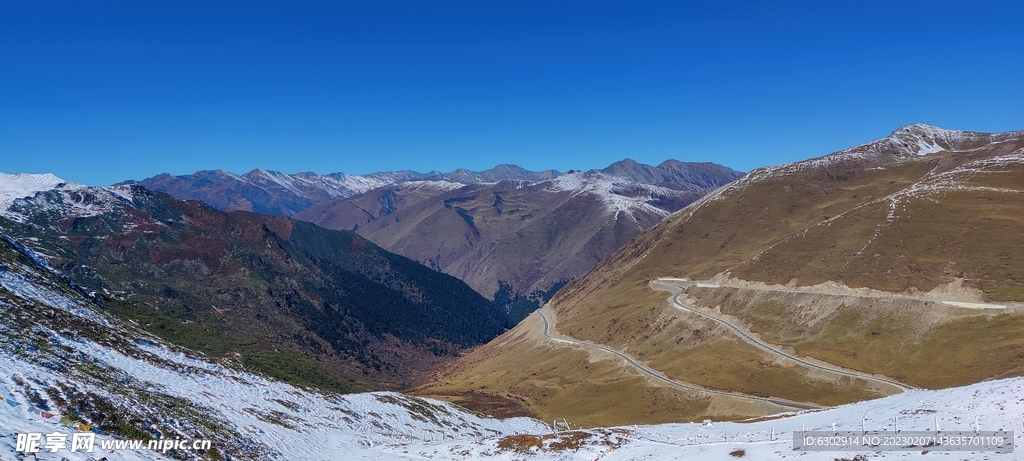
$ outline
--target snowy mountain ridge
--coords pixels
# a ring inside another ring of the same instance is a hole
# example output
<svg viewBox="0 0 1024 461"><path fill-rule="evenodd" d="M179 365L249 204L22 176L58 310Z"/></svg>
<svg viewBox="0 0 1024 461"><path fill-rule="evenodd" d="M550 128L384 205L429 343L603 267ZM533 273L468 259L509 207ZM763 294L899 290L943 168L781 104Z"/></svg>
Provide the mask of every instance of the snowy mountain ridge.
<svg viewBox="0 0 1024 461"><path fill-rule="evenodd" d="M503 180L520 180L537 181L557 177L560 173L553 170L534 172L526 170L514 165L499 165L491 169L479 172L461 169L446 174L435 171L421 173L405 170L355 175L340 172L323 175L307 172L291 174L258 168L241 175L219 170L206 170L187 175L162 174L139 181L127 181L120 184L139 184L149 189L168 193L180 199L199 199L223 211L244 210L265 214L291 216L316 203L350 197L381 187L408 182L437 182L443 185L454 184L465 185L483 183L493 183Z"/></svg>
<svg viewBox="0 0 1024 461"><path fill-rule="evenodd" d="M543 190L554 192L569 192L571 196L585 194L597 197L605 206L606 212L613 215L613 219L617 219L620 213L624 213L634 222L638 221L633 212L640 211L663 217L668 215L673 211L660 208L652 204L658 198L699 194L703 192L699 187L691 184L677 185L675 189L650 184L638 183L624 177L597 171L568 173L538 184Z"/></svg>
<svg viewBox="0 0 1024 461"><path fill-rule="evenodd" d="M946 129L922 123L916 123L901 127L886 137L847 149L811 159L759 168L751 171L746 175L676 212L682 215L694 211L705 204L720 201L729 194L770 178L794 175L820 168L835 170L836 174L844 174L842 170L852 165L852 170L866 167L883 168L888 164L897 163L944 152L960 152L991 148L1000 144L1009 144L1024 138L1024 130L1020 130L1001 133L987 133ZM1019 151L998 156L991 161L979 162L975 164L992 166L992 162L1007 161L1012 161L1019 156Z"/></svg>
<svg viewBox="0 0 1024 461"><path fill-rule="evenodd" d="M0 208L7 208L15 199L32 196L37 192L58 188L71 190L86 187L83 185L66 181L50 173L40 174L19 173L11 174L0 172Z"/></svg>
<svg viewBox="0 0 1024 461"><path fill-rule="evenodd" d="M924 156L944 152L953 152L971 150L1014 139L1024 136L1024 130L1001 133L987 133L946 129L922 123L915 123L898 128L887 137L811 160L820 161L840 161L858 159L872 159L882 162Z"/></svg>
<svg viewBox="0 0 1024 461"><path fill-rule="evenodd" d="M384 187L398 187L411 182L429 183L436 182L441 189L453 186L494 185L504 181L517 181L525 184L540 184L576 173L578 179L587 176L575 171L564 173L554 170L530 171L516 165L501 164L485 171L473 171L462 168L445 174L435 171L421 173L405 170L357 175L334 173L324 175L308 172L291 174L261 169L256 169L240 175L219 170L200 171L189 175L162 174L138 181L128 181L121 184L139 184L149 189L168 193L180 199L199 199L223 211L238 210L252 211L262 214L292 216L320 203L353 197ZM618 178L618 182L634 184L667 185L671 188L693 186L709 189L738 177L740 173L709 163L690 163L668 160L655 167L640 164L630 159L626 159L601 170L592 170L586 174L601 173L605 176Z"/></svg>
<svg viewBox="0 0 1024 461"><path fill-rule="evenodd" d="M22 223L27 219L28 209L33 212L54 213L67 217L86 217L112 211L120 204L133 204L132 186L124 185L101 187L93 187L71 182L65 181L51 174L46 174L24 181L16 181L7 182L4 177L0 177L0 197L7 198L0 201L0 216ZM7 177L15 177L20 175L8 175L0 173Z"/></svg>

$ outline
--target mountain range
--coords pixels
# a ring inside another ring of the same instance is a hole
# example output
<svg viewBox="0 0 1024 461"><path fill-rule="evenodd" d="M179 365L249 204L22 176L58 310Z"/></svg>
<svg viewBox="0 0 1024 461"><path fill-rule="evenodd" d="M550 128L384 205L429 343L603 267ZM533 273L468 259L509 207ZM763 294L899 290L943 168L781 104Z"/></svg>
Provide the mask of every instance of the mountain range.
<svg viewBox="0 0 1024 461"><path fill-rule="evenodd" d="M480 172L461 169L445 174L437 172L421 173L410 171L381 172L358 176L341 173L322 175L308 172L292 174L256 169L242 175L216 170L206 170L187 175L174 176L166 173L138 181L126 181L118 185L137 184L151 190L165 192L183 200L198 199L218 209L226 211L240 210L269 215L291 216L317 203L353 196L382 186L411 181L436 181L469 184L481 182L494 182L507 179L537 181L553 178L559 174L555 171L531 172L514 165L499 165L491 169Z"/></svg>
<svg viewBox="0 0 1024 461"><path fill-rule="evenodd" d="M484 396L512 400L543 418L559 414L597 424L657 422L709 415L753 416L785 410L764 399L783 399L808 405L835 405L918 388L943 388L1024 373L1023 313L1024 225L1024 131L992 134L947 130L917 123L898 129L886 138L811 160L757 169L666 218L558 292L547 308L498 338L443 368L420 392L470 404ZM618 351L663 377L720 393L685 390L643 373L608 351Z"/></svg>
<svg viewBox="0 0 1024 461"><path fill-rule="evenodd" d="M291 382L339 391L405 387L468 347L483 343L504 331L509 324L506 315L459 280L382 249L350 231L334 231L284 217L220 211L194 200L184 201L133 184L100 188L70 183L51 176L5 175L0 181L12 185L0 208L0 230L47 257L48 261L80 285L91 287L111 312L168 341L218 357L233 357L252 369Z"/></svg>
<svg viewBox="0 0 1024 461"><path fill-rule="evenodd" d="M160 175L137 183L184 199L197 198L225 211L239 209L291 216L331 229L352 230L386 249L463 280L481 294L504 304L515 320L524 317L568 281L578 277L643 230L711 191L743 175L714 163L687 163L671 160L654 167L626 159L601 170L560 172L550 170L536 173L508 164L481 172L457 170L448 174L401 172L353 176L338 173L325 176L303 173L294 175L256 170L241 176L215 171L183 176Z"/></svg>

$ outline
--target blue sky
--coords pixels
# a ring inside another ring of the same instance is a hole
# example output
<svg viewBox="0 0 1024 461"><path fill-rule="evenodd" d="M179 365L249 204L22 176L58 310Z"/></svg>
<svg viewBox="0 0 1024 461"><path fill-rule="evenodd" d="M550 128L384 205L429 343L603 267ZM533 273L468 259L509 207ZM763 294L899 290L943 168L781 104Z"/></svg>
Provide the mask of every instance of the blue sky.
<svg viewBox="0 0 1024 461"><path fill-rule="evenodd" d="M479 170L510 162L533 169L596 169L626 157L654 165L666 159L716 162L741 170L817 156L881 137L907 123L924 122L949 128L991 132L1024 129L1024 33L1020 33L1024 2L900 1L601 2L497 1L193 2L0 0L0 172L51 172L73 181L101 185L163 173L184 174L204 169L367 173L400 169L449 171L461 167Z"/></svg>

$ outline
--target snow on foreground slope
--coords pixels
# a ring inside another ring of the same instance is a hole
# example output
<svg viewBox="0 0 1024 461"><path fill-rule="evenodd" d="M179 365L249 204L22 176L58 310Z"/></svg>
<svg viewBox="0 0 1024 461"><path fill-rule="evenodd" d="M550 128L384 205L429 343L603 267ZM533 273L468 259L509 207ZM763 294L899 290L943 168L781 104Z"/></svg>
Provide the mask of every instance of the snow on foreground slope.
<svg viewBox="0 0 1024 461"><path fill-rule="evenodd" d="M83 432L61 424L62 419L101 429L97 442L112 438L105 432L135 435L131 439L208 439L218 454L177 451L177 458L279 459L283 460L387 459L405 459L400 443L491 438L515 433L544 431L544 424L529 418L496 419L484 417L447 403L386 392L345 395L327 395L295 387L221 365L172 349L101 311L80 291L63 283L62 279L33 262L27 249L0 240L0 398L0 460L17 460L17 433ZM164 459L159 453L147 450L82 453L66 449L36 454L38 459Z"/></svg>
<svg viewBox="0 0 1024 461"><path fill-rule="evenodd" d="M396 453L389 455L374 455L382 445L431 440L493 437L510 433L544 430L542 423L526 418L499 420L479 417L449 404L387 392L368 393L343 396L327 396L301 390L285 384L230 370L155 346L145 347L152 353L184 368L176 369L129 357L94 343L67 340L62 344L96 360L98 364L123 370L153 389L191 401L211 417L220 420L258 446L252 453L255 459L280 459L329 460L371 456L375 459L403 459L398 447L382 447ZM0 459L15 459L15 433L73 431L58 425L60 414L45 420L23 393L16 381L28 382L33 388L40 384L66 381L67 377L5 355L0 358L0 389L6 391L4 397L19 403L18 407L0 407ZM95 453L89 456L106 456L110 459L163 459L157 453L142 451L130 452L114 451L107 453ZM73 458L74 453L61 449L51 459ZM212 437L213 447L222 441ZM48 454L40 454L39 459L49 459Z"/></svg>
<svg viewBox="0 0 1024 461"><path fill-rule="evenodd" d="M780 460L820 461L874 459L896 460L913 459L977 460L1006 461L1024 459L1020 451L1002 454L989 451L938 451L923 448L910 451L794 451L792 434L805 430L830 431L834 422L837 431L860 431L863 423L866 431L892 431L896 423L900 431L934 431L936 421L941 431L974 431L976 423L981 431L1012 430L1015 436L1014 446L1020 443L1024 419L1024 378L1010 378L937 391L921 390L814 412L805 412L759 422L743 423L734 422L666 424L561 432L555 437L549 429L533 438L521 436L507 438L497 444L489 440L448 441L441 444L412 444L402 448L417 459L445 459L628 460Z"/></svg>

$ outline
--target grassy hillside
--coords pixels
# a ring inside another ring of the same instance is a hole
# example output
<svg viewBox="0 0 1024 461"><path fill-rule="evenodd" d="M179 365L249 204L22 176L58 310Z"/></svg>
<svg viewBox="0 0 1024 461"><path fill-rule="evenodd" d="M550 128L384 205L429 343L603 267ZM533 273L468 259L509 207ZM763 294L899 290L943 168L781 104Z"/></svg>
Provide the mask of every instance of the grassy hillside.
<svg viewBox="0 0 1024 461"><path fill-rule="evenodd" d="M583 277L567 285L552 300L562 334L620 349L674 378L711 387L829 405L879 395L862 381L846 381L777 363L730 332L666 305L667 292L654 292L647 283L658 277L720 278L801 287L828 282L912 295L936 289L963 301L1024 302L1020 274L1024 274L1024 222L1024 132L995 135L956 132L940 133L938 152L920 156L915 149L920 143L902 129L892 137L819 159L758 170L672 216L635 239ZM724 315L787 350L855 370L886 375L922 387L946 387L1024 372L1024 317L1016 308L1000 313L942 306L930 301L889 303L816 294L775 295L727 288L693 290L689 302ZM458 372L445 378L446 386L479 389L472 382L508 359L493 353L480 363L460 362ZM530 379L524 372L504 378L503 390ZM608 400L629 397L607 386L597 394ZM538 348L545 344L571 360L564 347L537 339ZM547 412L545 404L537 402L531 409ZM567 373L561 364L553 374Z"/></svg>

